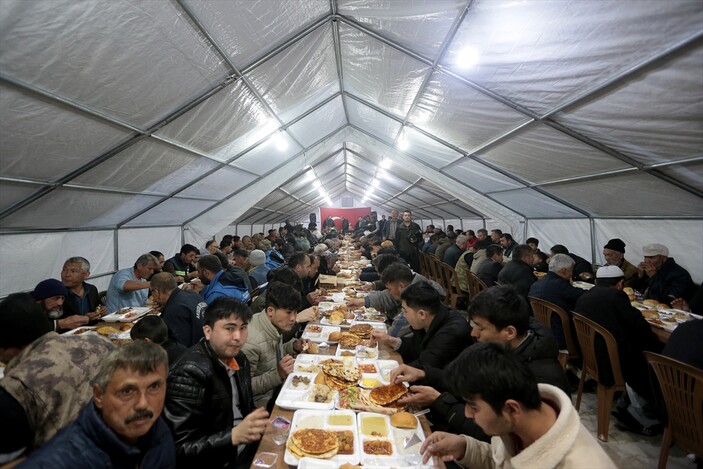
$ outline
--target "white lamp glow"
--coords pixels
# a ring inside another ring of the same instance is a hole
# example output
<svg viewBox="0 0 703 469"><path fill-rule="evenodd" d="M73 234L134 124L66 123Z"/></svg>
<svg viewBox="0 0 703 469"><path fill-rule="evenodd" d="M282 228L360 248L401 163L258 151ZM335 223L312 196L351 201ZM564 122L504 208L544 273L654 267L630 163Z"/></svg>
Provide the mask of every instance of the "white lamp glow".
<svg viewBox="0 0 703 469"><path fill-rule="evenodd" d="M380 183L378 179L374 178L371 182L371 185L376 188L378 188L380 185Z"/></svg>
<svg viewBox="0 0 703 469"><path fill-rule="evenodd" d="M465 69L473 67L478 61L478 52L472 47L466 47L457 54L456 63L459 68Z"/></svg>
<svg viewBox="0 0 703 469"><path fill-rule="evenodd" d="M313 182L313 187L316 188L316 189L321 187L321 182L317 179L316 178Z"/></svg>
<svg viewBox="0 0 703 469"><path fill-rule="evenodd" d="M391 165L392 167L392 162L390 159L386 158L380 162L379 166L384 169L390 169Z"/></svg>
<svg viewBox="0 0 703 469"><path fill-rule="evenodd" d="M284 151L288 149L288 142L284 136L282 131L274 137L274 143L276 147L279 151Z"/></svg>
<svg viewBox="0 0 703 469"><path fill-rule="evenodd" d="M398 139L397 144L398 150L405 151L409 148L409 144L405 138L403 137L405 136L402 136Z"/></svg>

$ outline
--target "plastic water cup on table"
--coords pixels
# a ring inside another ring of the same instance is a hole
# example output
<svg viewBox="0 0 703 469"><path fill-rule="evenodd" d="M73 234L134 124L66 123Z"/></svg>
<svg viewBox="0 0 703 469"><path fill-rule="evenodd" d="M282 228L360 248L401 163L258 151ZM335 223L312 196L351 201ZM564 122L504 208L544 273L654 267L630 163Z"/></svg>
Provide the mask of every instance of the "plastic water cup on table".
<svg viewBox="0 0 703 469"><path fill-rule="evenodd" d="M291 422L286 419L280 416L275 418L272 422L272 427L273 431L272 438L273 442L277 445L281 445L287 442L290 429Z"/></svg>

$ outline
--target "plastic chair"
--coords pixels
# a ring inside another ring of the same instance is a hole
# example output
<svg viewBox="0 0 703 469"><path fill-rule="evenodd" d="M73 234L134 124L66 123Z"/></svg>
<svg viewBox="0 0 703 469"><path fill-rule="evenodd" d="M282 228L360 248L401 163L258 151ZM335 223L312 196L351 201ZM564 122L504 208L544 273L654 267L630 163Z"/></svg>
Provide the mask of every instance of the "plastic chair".
<svg viewBox="0 0 703 469"><path fill-rule="evenodd" d="M566 312L558 306L550 302L534 297L528 297L534 313L535 318L551 330L551 321L553 314L557 314L560 318L563 332L565 338L567 349L559 351L558 359L563 368L566 369L567 364L570 359L578 359L580 356L570 326L571 320Z"/></svg>
<svg viewBox="0 0 703 469"><path fill-rule="evenodd" d="M429 270L429 276L427 277L441 284L439 266L439 261L438 257L433 254L427 254L427 258Z"/></svg>
<svg viewBox="0 0 703 469"><path fill-rule="evenodd" d="M664 431L660 453L658 468L662 469L666 468L670 446L675 443L696 454L699 458L703 456L703 371L690 365L665 356L650 352L644 352L645 357L654 370L662 392L668 415L668 424Z"/></svg>
<svg viewBox="0 0 703 469"><path fill-rule="evenodd" d="M468 279L470 300L471 300L479 293L483 290L489 287L474 273L469 271L467 274Z"/></svg>
<svg viewBox="0 0 703 469"><path fill-rule="evenodd" d="M579 410L586 374L597 380L597 438L607 442L610 416L615 391L625 391L625 382L621 369L617 343L613 335L600 325L575 312L573 312L573 319L583 356L583 364L575 408ZM615 384L608 386L603 384L598 368L595 351L595 340L596 334L600 335L605 342Z"/></svg>

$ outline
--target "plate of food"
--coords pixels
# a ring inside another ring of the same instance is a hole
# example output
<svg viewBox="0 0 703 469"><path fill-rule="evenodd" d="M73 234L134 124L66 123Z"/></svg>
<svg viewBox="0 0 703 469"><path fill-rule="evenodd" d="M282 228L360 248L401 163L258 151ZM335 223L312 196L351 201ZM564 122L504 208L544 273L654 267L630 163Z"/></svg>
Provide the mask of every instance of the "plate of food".
<svg viewBox="0 0 703 469"><path fill-rule="evenodd" d="M295 372L288 375L276 400L276 405L285 409L306 409L329 410L333 408L336 395L336 391L323 384L316 384L315 379L318 373L309 373Z"/></svg>
<svg viewBox="0 0 703 469"><path fill-rule="evenodd" d="M414 466L421 461L419 452L422 442L426 438L417 418L410 413L402 411L391 415L383 415L367 412L358 412L357 417L357 427L359 436L360 456L360 462L364 467L371 466L385 467ZM417 435L416 443L406 449L404 443L406 439L411 439L413 435Z"/></svg>
<svg viewBox="0 0 703 469"><path fill-rule="evenodd" d="M60 335L77 335L90 334L97 335L96 326L80 326L82 327L75 328L66 332L65 332Z"/></svg>
<svg viewBox="0 0 703 469"><path fill-rule="evenodd" d="M334 333L340 333L341 329L339 326L330 326L319 324L308 324L300 338L309 340L313 342L321 342L334 343L337 341L329 337Z"/></svg>
<svg viewBox="0 0 703 469"><path fill-rule="evenodd" d="M103 317L102 320L106 322L133 322L147 314L156 311L149 307L125 307L110 314Z"/></svg>
<svg viewBox="0 0 703 469"><path fill-rule="evenodd" d="M357 419L354 411L342 410L316 411L312 410L298 410L294 414L284 457L285 463L294 466L298 466L301 459L306 458L329 461L338 467L344 464L354 465L359 463L360 449L357 428Z"/></svg>

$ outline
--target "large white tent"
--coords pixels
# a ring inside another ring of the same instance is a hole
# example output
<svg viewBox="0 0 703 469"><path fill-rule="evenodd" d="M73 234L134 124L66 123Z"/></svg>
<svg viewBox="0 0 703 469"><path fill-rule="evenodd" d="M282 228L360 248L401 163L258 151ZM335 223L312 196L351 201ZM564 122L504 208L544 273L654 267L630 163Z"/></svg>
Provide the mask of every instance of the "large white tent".
<svg viewBox="0 0 703 469"><path fill-rule="evenodd" d="M701 0L532 0L0 0L0 296L29 289L42 278L58 277L62 263L68 256L81 255L92 261L93 282L103 289L116 269L131 265L139 253L156 248L170 256L186 241L202 247L207 239L227 233L249 234L280 225L285 220L304 220L321 206L370 206L381 213L410 207L417 221L465 228L498 227L520 239L536 235L545 248L560 242L584 257L601 262L601 248L609 238L620 237L627 243L627 258L636 263L646 242L663 242L699 283L703 278L703 7ZM474 65L461 62L470 52L476 55ZM322 190L313 186L311 177L318 177Z"/></svg>

